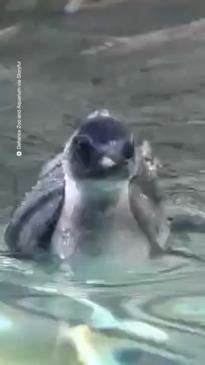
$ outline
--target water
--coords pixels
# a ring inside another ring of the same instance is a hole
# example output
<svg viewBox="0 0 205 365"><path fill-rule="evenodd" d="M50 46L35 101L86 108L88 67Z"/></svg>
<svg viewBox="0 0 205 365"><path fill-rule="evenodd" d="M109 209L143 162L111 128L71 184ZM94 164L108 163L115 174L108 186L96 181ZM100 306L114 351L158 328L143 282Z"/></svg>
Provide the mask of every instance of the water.
<svg viewBox="0 0 205 365"><path fill-rule="evenodd" d="M56 152L77 125L81 117L94 109L105 107L124 117L136 135L146 136L152 143L157 154L165 166L162 184L167 194L167 207L176 206L194 211L205 212L205 173L204 156L205 110L204 102L205 86L204 58L205 54L205 27L204 22L205 10L204 1L163 1L149 0L145 2L117 1L108 7L88 5L71 14L48 12L38 1L38 10L34 11L35 1L27 2L27 11L23 1L15 2L2 2L0 41L0 82L1 90L0 107L1 123L0 164L1 168L0 201L1 236L13 208L26 191L35 183L37 174L43 162ZM0 261L0 332L1 344L0 357L2 364L35 364L146 365L204 364L205 348L205 329L204 264L195 260L166 257L137 265L133 258L125 262L117 257L108 259L96 258L89 262L80 261L74 271L65 265L60 267L55 263L35 263L2 257ZM17 61L22 61L22 147L23 157L16 157L16 127ZM205 256L203 233L184 232L174 236L174 243L187 248L201 257ZM167 28L190 24L195 19L197 23L167 32Z"/></svg>

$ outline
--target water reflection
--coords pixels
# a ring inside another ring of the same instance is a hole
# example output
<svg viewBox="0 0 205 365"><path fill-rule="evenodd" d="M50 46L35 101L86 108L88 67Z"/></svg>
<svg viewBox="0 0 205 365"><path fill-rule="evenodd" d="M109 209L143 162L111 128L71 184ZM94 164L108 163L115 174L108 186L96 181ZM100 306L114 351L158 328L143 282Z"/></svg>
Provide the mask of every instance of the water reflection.
<svg viewBox="0 0 205 365"><path fill-rule="evenodd" d="M41 279L32 284L25 285L25 274L23 278L24 286L21 279L13 285L8 282L1 282L1 330L4 335L5 342L9 341L13 348L18 345L18 353L21 359L22 363L26 363L28 355L36 359L36 355L32 354L31 345L37 350L37 357L41 363L44 358L45 364L52 360L55 364L67 360L77 365L80 359L83 364L89 364L91 356L95 364L106 364L109 358L110 364L131 364L135 361L140 361L140 364L158 362L165 364L194 363L194 353L189 351L185 345L195 331L195 342L199 345L204 335L202 330L193 329L192 324L187 317L186 325L181 318L174 321L173 309L178 301L176 294L168 296L164 291L163 285L154 284L155 288L148 282L140 286L134 284L131 288L112 286L112 290L82 285L68 281L63 283L59 282L54 284L54 277L49 277L52 282L45 282L46 275L41 272ZM7 359L8 354L6 345L4 353ZM22 340L23 349L19 344L20 336ZM25 342L27 346L27 351L25 351ZM166 286L170 284L168 279ZM190 300L190 312L192 304ZM43 345L45 352L41 350ZM12 362L12 356L8 359ZM42 278L44 281L41 285Z"/></svg>
<svg viewBox="0 0 205 365"><path fill-rule="evenodd" d="M91 356L95 364L107 364L108 358L111 364L132 364L134 360L142 364L150 364L154 362L164 364L195 363L195 359L200 361L203 352L198 352L202 345L204 336L203 325L203 297L200 293L203 286L202 282L196 289L196 283L202 272L201 267L190 262L178 271L174 269L166 273L162 271L157 274L154 270L149 274L146 268L144 273L131 273L135 280L117 285L112 282L106 281L102 284L92 281L86 282L86 277L80 282L74 275L69 279L63 271L57 270L37 264L2 258L1 262L0 305L0 328L5 344L3 355L11 363L19 361L8 353L8 342L16 352L22 364L27 362L30 355L32 361L59 363L67 361L77 365L79 360L84 364L89 364ZM195 290L189 290L190 294L186 288L192 286L191 281L195 286ZM191 349L187 345L191 340L195 350ZM22 345L18 346L20 337ZM112 275L114 281L116 272ZM94 277L96 281L97 273Z"/></svg>

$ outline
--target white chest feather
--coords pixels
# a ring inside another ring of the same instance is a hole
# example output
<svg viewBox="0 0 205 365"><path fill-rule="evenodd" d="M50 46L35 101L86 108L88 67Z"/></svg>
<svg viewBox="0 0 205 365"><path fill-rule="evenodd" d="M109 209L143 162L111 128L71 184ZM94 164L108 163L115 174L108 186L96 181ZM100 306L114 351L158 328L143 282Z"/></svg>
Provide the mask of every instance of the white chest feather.
<svg viewBox="0 0 205 365"><path fill-rule="evenodd" d="M119 252L124 258L135 257L135 259L149 256L150 248L150 244L145 235L139 227L137 221L130 208L129 193L129 185L128 181L123 182L112 192L114 199L104 209L98 200L94 205L92 199L92 189L87 189L80 187L76 181L70 176L66 174L65 179L65 195L63 209L54 234L52 240L52 252L63 258L69 257L79 242L79 240L84 241L85 245L89 244L89 240L94 240L93 245L99 245L107 255L117 256ZM78 222L83 222L82 217L82 211L85 217L85 224ZM89 227L86 225L89 221ZM107 196L105 194L105 201ZM82 210L82 203L84 205ZM91 197L87 199L87 196ZM87 234L86 229L89 233Z"/></svg>
<svg viewBox="0 0 205 365"><path fill-rule="evenodd" d="M52 239L51 245L52 253L56 254L62 258L62 259L68 257L73 251L75 247L76 243L78 239L79 231L77 225L77 220L81 203L81 193L79 189L75 180L67 174L65 176L65 181L64 202L61 214L54 233Z"/></svg>

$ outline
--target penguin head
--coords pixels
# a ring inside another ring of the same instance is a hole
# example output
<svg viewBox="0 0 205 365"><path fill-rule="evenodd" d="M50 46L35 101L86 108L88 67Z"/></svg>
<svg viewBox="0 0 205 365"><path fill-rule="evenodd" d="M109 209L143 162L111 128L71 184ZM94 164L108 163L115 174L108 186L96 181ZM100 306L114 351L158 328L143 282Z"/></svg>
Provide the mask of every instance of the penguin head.
<svg viewBox="0 0 205 365"><path fill-rule="evenodd" d="M80 127L73 137L70 145L69 152L70 165L75 176L82 178L83 177L93 178L118 177L128 178L130 174L132 164L134 164L135 156L135 145L133 135L127 130L122 122L110 115L108 111L104 110L105 111L97 111L89 115L85 121Z"/></svg>

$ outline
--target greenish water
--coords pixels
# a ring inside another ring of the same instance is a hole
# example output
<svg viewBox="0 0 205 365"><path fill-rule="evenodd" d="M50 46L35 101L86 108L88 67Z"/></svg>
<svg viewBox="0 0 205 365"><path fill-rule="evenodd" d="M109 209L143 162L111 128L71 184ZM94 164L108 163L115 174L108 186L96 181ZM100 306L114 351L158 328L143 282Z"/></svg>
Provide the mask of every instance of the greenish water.
<svg viewBox="0 0 205 365"><path fill-rule="evenodd" d="M58 150L76 126L82 116L97 108L107 108L124 117L136 135L146 136L153 144L156 155L164 162L164 173L162 183L167 195L167 206L205 213L205 143L205 71L204 67L205 49L205 27L203 18L205 10L203 1L168 1L166 7L163 0L145 3L129 1L107 7L85 8L73 14L49 13L39 7L37 12L14 11L2 12L0 39L0 123L1 127L0 144L0 202L1 236L13 208L34 183L42 163ZM122 258L120 254L115 257L80 260L71 267L47 262L36 263L0 257L0 364L27 364L152 365L204 364L205 350L205 301L204 264L195 260L165 257L147 262L136 263L134 257ZM16 157L16 135L17 61L22 61L22 158ZM184 232L173 237L176 246L185 247L203 258L205 254L204 234ZM175 35L165 29L189 23L193 20L198 20L194 33L192 27L176 29Z"/></svg>

